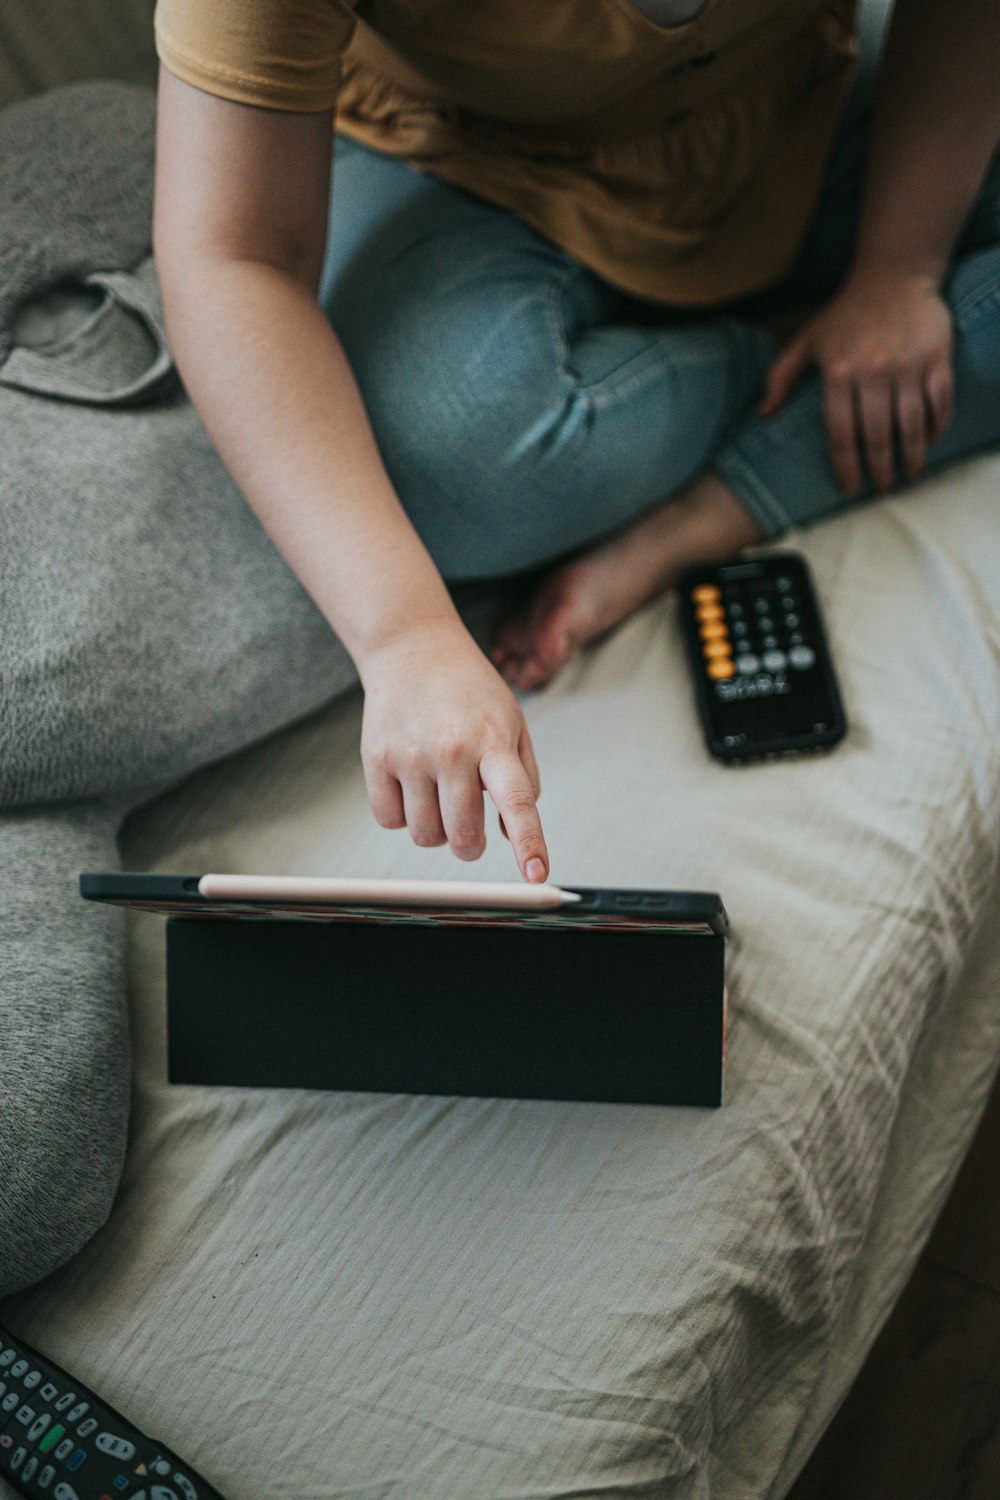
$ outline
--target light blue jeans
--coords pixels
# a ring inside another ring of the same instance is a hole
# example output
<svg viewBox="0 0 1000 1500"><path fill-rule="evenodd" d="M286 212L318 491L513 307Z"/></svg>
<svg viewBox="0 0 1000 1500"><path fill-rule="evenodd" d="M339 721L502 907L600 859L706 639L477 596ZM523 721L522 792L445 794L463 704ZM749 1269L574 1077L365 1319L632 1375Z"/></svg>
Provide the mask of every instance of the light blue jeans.
<svg viewBox="0 0 1000 1500"><path fill-rule="evenodd" d="M849 500L838 486L828 457L819 375L805 377L780 413L764 422L753 412L778 345L762 327L735 311L673 316L624 296L510 213L397 161L338 136L327 250L319 297L356 374L383 458L403 503L443 575L455 581L515 574L577 550L661 503L709 467L721 475L770 538L872 496L870 487ZM950 429L928 454L934 468L1000 440L1000 158L998 154L963 233L945 290L955 323L956 412ZM818 209L785 291L830 296L847 270L855 237L881 26L878 14L862 33L862 64L829 165Z"/></svg>

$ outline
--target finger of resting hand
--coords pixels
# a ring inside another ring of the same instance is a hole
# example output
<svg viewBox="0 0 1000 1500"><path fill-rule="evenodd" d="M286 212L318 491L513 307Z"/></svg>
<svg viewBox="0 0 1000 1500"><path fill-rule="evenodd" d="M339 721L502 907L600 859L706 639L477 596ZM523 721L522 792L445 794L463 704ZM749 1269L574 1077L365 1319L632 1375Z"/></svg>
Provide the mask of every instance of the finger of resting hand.
<svg viewBox="0 0 1000 1500"><path fill-rule="evenodd" d="M824 380L824 417L831 460L838 482L846 493L853 494L861 488L862 476L857 442L856 413L853 385L849 378L841 374L831 374Z"/></svg>
<svg viewBox="0 0 1000 1500"><path fill-rule="evenodd" d="M892 391L888 378L879 374L863 378L859 392L859 403L867 469L873 483L879 490L888 490L893 482L893 428Z"/></svg>
<svg viewBox="0 0 1000 1500"><path fill-rule="evenodd" d="M444 844L447 840L438 800L436 783L429 777L415 772L404 776L401 782L407 826L414 843L422 847L432 847Z"/></svg>
<svg viewBox="0 0 1000 1500"><path fill-rule="evenodd" d="M398 781L384 769L376 768L365 762L363 767L370 806L379 825L388 829L397 829L405 826L406 820L402 790Z"/></svg>
<svg viewBox="0 0 1000 1500"><path fill-rule="evenodd" d="M445 831L450 848L457 857L464 860L474 860L480 857L485 847L483 792L477 775L471 768L467 774L457 772L440 778L438 784L438 800Z"/></svg>
<svg viewBox="0 0 1000 1500"><path fill-rule="evenodd" d="M953 416L954 380L949 362L940 362L930 366L925 374L924 387L928 403L934 417L930 438L931 445L941 439L950 425Z"/></svg>
<svg viewBox="0 0 1000 1500"><path fill-rule="evenodd" d="M805 372L811 357L807 342L799 336L779 356L771 367L767 377L765 392L760 404L760 415L765 416L773 415L786 401L791 390Z"/></svg>
<svg viewBox="0 0 1000 1500"><path fill-rule="evenodd" d="M527 866L535 858L541 859L546 878L548 874L548 855L534 794L528 773L515 751L497 753L484 758L479 767L483 786L489 794L502 818L521 873L527 878Z"/></svg>
<svg viewBox="0 0 1000 1500"><path fill-rule="evenodd" d="M925 463L928 439L927 422L928 414L919 376L915 373L900 379L895 392L895 414L904 469L908 479L915 480L922 471Z"/></svg>

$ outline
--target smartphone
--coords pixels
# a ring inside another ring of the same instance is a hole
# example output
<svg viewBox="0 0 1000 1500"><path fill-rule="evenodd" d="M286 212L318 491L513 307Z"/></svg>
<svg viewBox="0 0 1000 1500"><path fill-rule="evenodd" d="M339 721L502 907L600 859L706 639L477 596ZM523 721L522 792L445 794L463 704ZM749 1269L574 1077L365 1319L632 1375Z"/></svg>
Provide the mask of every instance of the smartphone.
<svg viewBox="0 0 1000 1500"><path fill-rule="evenodd" d="M804 557L789 550L686 571L679 581L680 620L701 723L709 752L723 763L734 764L832 749L846 734L847 722L812 579Z"/></svg>

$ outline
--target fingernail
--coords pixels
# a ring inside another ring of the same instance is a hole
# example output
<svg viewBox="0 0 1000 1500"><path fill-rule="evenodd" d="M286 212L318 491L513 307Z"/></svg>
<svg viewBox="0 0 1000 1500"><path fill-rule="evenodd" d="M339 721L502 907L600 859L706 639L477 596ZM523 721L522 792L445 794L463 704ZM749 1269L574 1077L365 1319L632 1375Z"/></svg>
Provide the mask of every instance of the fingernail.
<svg viewBox="0 0 1000 1500"><path fill-rule="evenodd" d="M526 867L526 877L529 882L536 883L545 880L545 866L541 858L537 857L530 859Z"/></svg>

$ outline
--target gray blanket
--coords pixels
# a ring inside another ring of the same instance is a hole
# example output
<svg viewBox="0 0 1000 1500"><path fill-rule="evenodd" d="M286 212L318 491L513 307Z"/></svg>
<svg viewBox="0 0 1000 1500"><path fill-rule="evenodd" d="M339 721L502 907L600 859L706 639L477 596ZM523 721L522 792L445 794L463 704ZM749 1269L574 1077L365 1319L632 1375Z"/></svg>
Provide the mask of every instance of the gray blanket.
<svg viewBox="0 0 1000 1500"><path fill-rule="evenodd" d="M80 869L118 865L115 836L125 810L186 773L311 711L356 680L350 659L252 515L215 453L172 368L150 247L154 93L145 87L93 82L58 89L0 112L0 809L0 903L5 913L0 961L0 1292L44 1276L89 1238L108 1214L124 1155L129 1083L120 954L122 926L114 915L84 907L75 888Z"/></svg>

